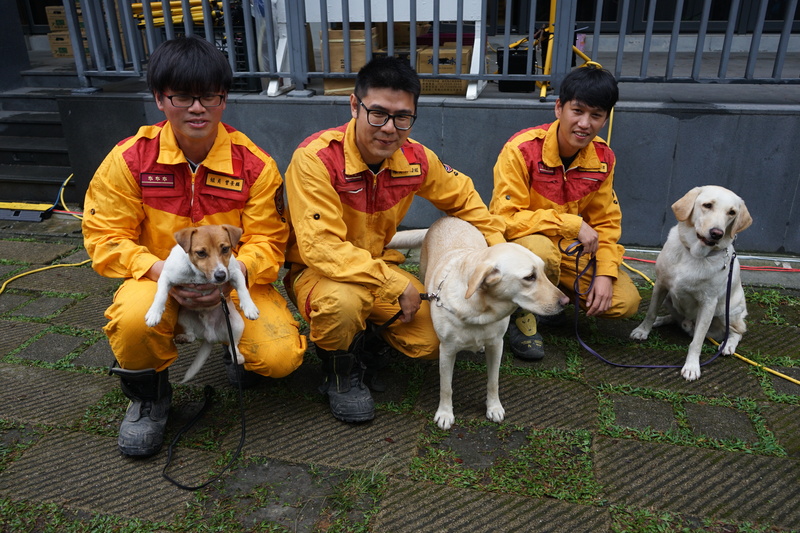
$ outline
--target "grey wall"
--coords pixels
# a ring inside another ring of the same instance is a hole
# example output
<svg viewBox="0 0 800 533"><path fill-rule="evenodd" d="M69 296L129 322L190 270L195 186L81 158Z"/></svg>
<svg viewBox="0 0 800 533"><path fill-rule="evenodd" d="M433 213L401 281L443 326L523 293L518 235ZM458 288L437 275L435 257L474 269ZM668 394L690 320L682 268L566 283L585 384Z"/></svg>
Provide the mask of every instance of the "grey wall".
<svg viewBox="0 0 800 533"><path fill-rule="evenodd" d="M800 150L796 147L800 126L798 105L728 105L621 102L614 113L611 143L618 160L614 185L623 209L623 245L660 247L674 221L670 205L692 187L708 184L727 186L745 199L755 223L738 237L737 248L743 251L800 253L800 199L797 192L800 173ZM443 161L471 176L486 203L491 197L493 164L504 142L517 130L554 120L553 103L520 98L484 99L468 102L462 98L422 97L412 137L435 151ZM116 142L134 133L139 125L164 119L147 94L102 94L65 96L59 103L75 175L74 201L79 200L99 163ZM296 145L314 131L344 123L350 118L346 97L272 98L256 95L232 95L223 120L246 133L275 158L282 172L286 168ZM405 221L409 227L427 226L441 214L425 200L417 199Z"/></svg>

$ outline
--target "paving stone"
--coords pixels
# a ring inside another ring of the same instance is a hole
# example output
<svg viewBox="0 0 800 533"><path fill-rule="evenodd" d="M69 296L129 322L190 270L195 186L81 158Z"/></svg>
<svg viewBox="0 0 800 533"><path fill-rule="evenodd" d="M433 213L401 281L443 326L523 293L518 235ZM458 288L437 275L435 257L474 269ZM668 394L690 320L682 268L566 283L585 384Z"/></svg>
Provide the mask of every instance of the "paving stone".
<svg viewBox="0 0 800 533"><path fill-rule="evenodd" d="M109 367L114 360L114 356L107 338L104 337L92 345L72 361L75 366L95 367Z"/></svg>
<svg viewBox="0 0 800 533"><path fill-rule="evenodd" d="M104 315L105 310L111 305L112 299L111 295L104 295L92 295L78 301L71 307L53 319L53 323L68 325L83 329L88 329L101 330L108 322Z"/></svg>
<svg viewBox="0 0 800 533"><path fill-rule="evenodd" d="M761 411L767 422L767 426L774 434L778 442L786 451L789 456L800 460L800 405L767 404L761 406Z"/></svg>
<svg viewBox="0 0 800 533"><path fill-rule="evenodd" d="M521 431L513 431L501 439L498 435L497 428L493 426L479 426L475 428L465 428L454 426L447 437L442 441L439 447L453 451L460 458L462 467L477 470L486 470L495 465L498 460L509 458L512 451L517 450L529 443L525 433Z"/></svg>
<svg viewBox="0 0 800 533"><path fill-rule="evenodd" d="M603 493L610 505L622 505L658 511L666 511L721 520L768 524L794 530L800 523L800 506L795 505L800 499L800 464L797 460L664 444L598 437L593 447L597 479L604 487Z"/></svg>
<svg viewBox="0 0 800 533"><path fill-rule="evenodd" d="M35 336L48 327L48 324L33 323L20 321L0 320L0 356L5 355L16 349L31 338Z"/></svg>
<svg viewBox="0 0 800 533"><path fill-rule="evenodd" d="M206 506L206 513L215 513L220 505L235 508L237 517L247 531L266 520L271 526L278 525L289 531L309 533L319 531L317 524L327 518L324 512L330 501L342 490L341 485L353 472L344 470L293 463L272 459L254 457L225 477L221 487L211 493ZM371 510L373 503L356 501L349 513L357 513L362 521L366 513ZM256 491L265 494L254 510L250 496Z"/></svg>
<svg viewBox="0 0 800 533"><path fill-rule="evenodd" d="M14 315L24 316L38 318L45 318L55 314L74 302L75 300L71 298L47 297L40 297L31 301L25 305L15 310Z"/></svg>
<svg viewBox="0 0 800 533"><path fill-rule="evenodd" d="M47 333L32 343L16 354L16 357L28 360L36 360L54 363L60 360L68 355L86 341L85 338L53 333Z"/></svg>
<svg viewBox="0 0 800 533"><path fill-rule="evenodd" d="M193 492L178 489L161 477L161 472L165 463L165 451L147 459L127 459L119 453L115 438L95 436L56 430L49 433L0 474L0 494L5 498L54 503L64 508L152 521L170 521L195 498ZM209 452L181 449L179 461L174 461L168 473L185 484L204 482L217 456Z"/></svg>
<svg viewBox="0 0 800 533"><path fill-rule="evenodd" d="M31 300L32 296L21 294L15 294L5 293L0 296L0 314L6 313L20 306L27 301Z"/></svg>
<svg viewBox="0 0 800 533"><path fill-rule="evenodd" d="M49 265L59 257L71 251L76 246L69 244L58 244L22 241L14 241L0 240L0 257L7 258L13 258L16 262L33 264L34 265Z"/></svg>
<svg viewBox="0 0 800 533"><path fill-rule="evenodd" d="M784 378L770 374L773 387L778 394L783 394L800 396L800 385L792 382ZM794 379L800 381L800 368L777 367L773 369Z"/></svg>
<svg viewBox="0 0 800 533"><path fill-rule="evenodd" d="M106 278L99 275L87 265L80 267L68 267L56 268L30 274L14 281L10 286L16 289L25 290L46 290L55 292L74 293L82 294L87 293L112 295L122 280L111 278Z"/></svg>
<svg viewBox="0 0 800 533"><path fill-rule="evenodd" d="M25 365L0 363L0 417L25 423L36 423L52 425L69 425L79 420L90 406L99 401L104 395L117 386L117 382L105 376L98 376L34 367Z"/></svg>
<svg viewBox="0 0 800 533"><path fill-rule="evenodd" d="M689 403L684 403L690 427L696 436L704 435L716 439L736 439L755 444L759 439L747 414L741 411L728 407Z"/></svg>
<svg viewBox="0 0 800 533"><path fill-rule="evenodd" d="M246 449L249 454L262 455L293 462L305 462L330 466L372 470L390 473L404 469L416 452L416 443L419 433L426 423L421 417L382 411L378 411L373 421L361 424L346 424L334 419L326 402L312 402L303 399L278 397L274 395L265 395L251 402L246 411L247 440ZM230 432L223 443L223 449L234 449L239 439L239 431Z"/></svg>
<svg viewBox="0 0 800 533"><path fill-rule="evenodd" d="M623 395L613 395L613 401L616 425L639 430L651 429L663 433L678 429L672 405L662 400L648 399Z"/></svg>
<svg viewBox="0 0 800 533"><path fill-rule="evenodd" d="M505 410L505 422L531 427L553 427L565 429L588 429L596 427L597 398L589 387L576 382L545 378L500 375L500 398ZM457 369L454 373L453 384L453 402L456 419L486 421L486 374L478 371ZM417 405L432 420L439 403L439 381L438 374L426 376Z"/></svg>
<svg viewBox="0 0 800 533"><path fill-rule="evenodd" d="M385 491L386 495L380 503L380 510L375 518L373 531L381 533L417 533L423 531L437 532L452 531L489 532L533 531L537 532L572 533L579 531L610 531L611 521L607 510L599 507L568 503L550 499L541 499L455 488L427 483L392 479Z"/></svg>

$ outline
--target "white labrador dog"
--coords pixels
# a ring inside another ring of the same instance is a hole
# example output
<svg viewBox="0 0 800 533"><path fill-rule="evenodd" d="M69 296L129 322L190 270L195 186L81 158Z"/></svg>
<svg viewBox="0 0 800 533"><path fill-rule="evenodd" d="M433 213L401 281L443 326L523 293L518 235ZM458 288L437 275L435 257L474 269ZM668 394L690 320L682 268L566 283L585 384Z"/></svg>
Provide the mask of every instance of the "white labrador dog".
<svg viewBox="0 0 800 533"><path fill-rule="evenodd" d="M415 248L421 245L420 270L430 296L432 322L440 342L440 401L434 420L440 428L448 430L455 420L452 401L452 377L457 353L462 350L485 351L488 372L486 410L487 419L501 423L506 413L499 399L499 371L503 350L503 337L508 325L510 315L519 307L539 315L550 315L559 313L570 300L546 278L543 262L539 257L518 244L502 243L489 247L481 233L469 223L455 217L445 217L438 220L427 230L400 231L386 247L391 248Z"/></svg>
<svg viewBox="0 0 800 533"><path fill-rule="evenodd" d="M747 314L745 298L740 279L740 266L738 260L731 261L734 237L752 224L752 219L743 200L731 191L719 186L695 187L671 206L678 222L671 230L656 263L656 281L646 317L630 336L633 340L646 340L653 326L677 322L693 338L681 374L688 382L698 379L701 374L699 358L704 339L707 335L721 342L725 335L725 306L729 268L733 268L731 285L728 338L723 354L733 354L746 328L745 318ZM655 318L662 303L666 305L669 315Z"/></svg>

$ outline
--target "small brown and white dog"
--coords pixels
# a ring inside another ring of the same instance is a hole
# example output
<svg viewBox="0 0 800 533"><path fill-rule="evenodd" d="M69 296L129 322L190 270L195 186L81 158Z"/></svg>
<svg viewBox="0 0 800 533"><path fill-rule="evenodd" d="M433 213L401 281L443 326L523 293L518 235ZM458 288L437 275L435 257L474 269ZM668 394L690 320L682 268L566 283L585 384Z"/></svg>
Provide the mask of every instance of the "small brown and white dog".
<svg viewBox="0 0 800 533"><path fill-rule="evenodd" d="M545 277L543 260L522 246L514 243L500 243L489 247L480 231L466 221L452 217L445 217L434 222L428 230L411 230L399 232L386 247L391 248L421 248L420 269L426 289L430 294L432 323L440 342L439 368L440 372L440 401L434 420L440 428L448 430L454 422L452 395L452 379L457 353L463 350L485 351L488 372L486 406L486 417L494 422L502 422L506 413L499 399L499 369L503 352L503 339L512 313L519 307L540 315L558 314L570 300Z"/></svg>
<svg viewBox="0 0 800 533"><path fill-rule="evenodd" d="M729 331L723 354L733 354L746 328L745 318L747 314L745 298L740 279L740 266L738 260L731 261L734 251L733 242L736 235L751 225L752 219L743 200L731 191L719 186L695 187L671 206L679 223L672 228L656 262L656 281L646 317L630 336L633 340L645 340L653 327L676 322L693 338L681 374L688 382L698 379L701 374L699 358L703 342L707 335L721 342L725 335L725 317L727 284L729 268L733 269L729 309ZM663 302L670 314L657 318L657 313Z"/></svg>
<svg viewBox="0 0 800 533"><path fill-rule="evenodd" d="M229 282L238 294L242 311L247 318L253 320L258 319L259 311L248 292L245 277L231 251L241 237L243 229L230 225L210 225L182 229L175 233L176 244L167 258L157 284L157 291L152 304L145 316L146 324L150 327L157 325L161 320L171 288L176 285L195 284L221 284ZM230 342L225 316L222 306L218 304L208 308L193 310L181 306L179 312L175 338L176 343L192 342L198 339L204 340L194 360L186 372L182 383L189 381L200 369L210 354L214 343ZM236 356L238 364L244 364L244 359L237 347L244 329L244 321L235 308L229 294L226 299L234 345L229 348Z"/></svg>

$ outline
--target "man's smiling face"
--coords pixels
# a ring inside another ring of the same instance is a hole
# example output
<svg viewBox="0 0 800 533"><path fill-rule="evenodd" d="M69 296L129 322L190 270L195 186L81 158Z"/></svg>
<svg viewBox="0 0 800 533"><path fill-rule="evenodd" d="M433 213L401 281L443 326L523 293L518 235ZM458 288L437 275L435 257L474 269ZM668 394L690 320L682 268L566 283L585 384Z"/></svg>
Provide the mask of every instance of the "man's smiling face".
<svg viewBox="0 0 800 533"><path fill-rule="evenodd" d="M589 106L577 100L573 100L563 103L558 99L555 106L555 115L560 121L558 133L559 152L562 157L572 157L579 151L589 145L606 123L608 118L608 112L603 109Z"/></svg>

